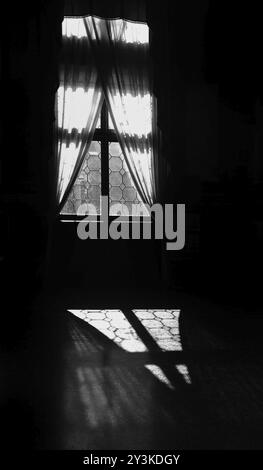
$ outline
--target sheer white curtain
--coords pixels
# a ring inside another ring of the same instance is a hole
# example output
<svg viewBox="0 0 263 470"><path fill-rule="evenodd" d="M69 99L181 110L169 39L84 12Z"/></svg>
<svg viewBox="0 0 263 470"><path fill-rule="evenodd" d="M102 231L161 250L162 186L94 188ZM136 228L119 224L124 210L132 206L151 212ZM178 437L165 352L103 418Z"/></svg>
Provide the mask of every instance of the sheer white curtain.
<svg viewBox="0 0 263 470"><path fill-rule="evenodd" d="M123 153L126 163L129 169L135 185L144 203L152 204L156 198L156 191L154 175L155 157L156 148L154 148L154 130L153 119L155 115L151 79L151 66L149 50L149 27L143 23L135 23L121 19L115 20L106 20L87 16L84 20L87 33L99 73L103 89L110 113Z"/></svg>
<svg viewBox="0 0 263 470"><path fill-rule="evenodd" d="M120 19L110 20L89 16L84 18L64 18L62 27L63 33L63 51L60 72L60 86L57 93L57 124L58 134L57 157L57 206L61 209L65 203L77 176L92 139L103 98L105 97L124 157L134 183L143 201L151 205L156 198L156 180L154 176L156 161L155 117L151 78L151 66L149 50L149 27L144 23L136 23Z"/></svg>
<svg viewBox="0 0 263 470"><path fill-rule="evenodd" d="M58 134L57 143L57 159L56 163L57 177L57 189L56 193L57 205L59 212L64 205L78 174L92 139L102 102L102 92L99 83L98 72L95 66L90 53L90 47L85 30L83 18L65 18L62 25L63 41L63 50L60 71L60 84L57 94L57 130Z"/></svg>
<svg viewBox="0 0 263 470"><path fill-rule="evenodd" d="M112 118L115 124L120 143L129 165L130 171L136 181L136 185L144 202L151 204L154 199L153 191L154 187L152 175L152 168L151 121L151 112L152 108L151 97L149 93L143 95L133 96L129 93L121 95L118 93L109 93L109 98L110 108L112 112Z"/></svg>

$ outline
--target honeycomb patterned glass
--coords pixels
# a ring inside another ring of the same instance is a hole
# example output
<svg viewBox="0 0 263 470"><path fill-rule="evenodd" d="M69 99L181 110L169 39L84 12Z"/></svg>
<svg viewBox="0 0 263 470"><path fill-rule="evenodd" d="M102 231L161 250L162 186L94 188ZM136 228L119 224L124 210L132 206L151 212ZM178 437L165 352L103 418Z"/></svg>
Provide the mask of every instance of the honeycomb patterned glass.
<svg viewBox="0 0 263 470"><path fill-rule="evenodd" d="M90 148L85 158L80 172L76 180L72 190L60 214L67 214L72 215L77 213L81 205L91 203L95 208L94 216L100 214L101 179L101 144L97 141L93 141L90 146Z"/></svg>
<svg viewBox="0 0 263 470"><path fill-rule="evenodd" d="M131 216L132 204L141 204L141 199L132 181L132 179L124 159L119 143L115 142L111 142L109 145L109 205L110 215L114 216L116 215L120 215L117 210L117 203L127 207ZM121 214L126 215L124 211Z"/></svg>

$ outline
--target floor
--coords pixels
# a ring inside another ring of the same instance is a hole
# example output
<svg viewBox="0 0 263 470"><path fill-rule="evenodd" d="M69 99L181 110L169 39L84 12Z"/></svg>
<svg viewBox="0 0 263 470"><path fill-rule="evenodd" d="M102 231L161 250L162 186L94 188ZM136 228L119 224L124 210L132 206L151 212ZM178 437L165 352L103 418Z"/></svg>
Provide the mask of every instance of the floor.
<svg viewBox="0 0 263 470"><path fill-rule="evenodd" d="M84 295L77 292L65 293L53 296L43 304L34 320L28 339L14 350L2 354L8 363L6 381L5 425L7 442L11 442L15 431L19 434L24 448L57 449L262 449L261 431L263 422L262 316L228 309L190 295L159 292L130 292Z"/></svg>

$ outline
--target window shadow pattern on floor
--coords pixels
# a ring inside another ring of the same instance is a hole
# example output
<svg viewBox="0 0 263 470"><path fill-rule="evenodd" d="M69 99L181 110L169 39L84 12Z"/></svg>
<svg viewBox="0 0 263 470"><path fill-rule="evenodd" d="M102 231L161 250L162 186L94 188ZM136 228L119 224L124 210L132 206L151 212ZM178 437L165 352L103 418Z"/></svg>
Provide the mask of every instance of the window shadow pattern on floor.
<svg viewBox="0 0 263 470"><path fill-rule="evenodd" d="M241 334L221 336L219 328L212 332L202 315L196 316L167 306L163 308L134 309L130 307L111 310L107 309L92 311L87 309L64 311L63 316L69 335L63 377L63 414L66 419L62 427L60 449L166 449L177 448L188 449L257 448L260 444L260 430L263 420L262 390L263 386L261 351L250 348L240 340ZM179 365L185 366L185 370L178 370ZM222 322L222 315L217 322Z"/></svg>
<svg viewBox="0 0 263 470"><path fill-rule="evenodd" d="M180 310L176 309L125 309L121 310L113 309L93 310L77 309L69 310L70 313L83 320L99 331L125 351L132 353L149 352L149 361L151 356L160 356L163 351L182 351L182 347L179 329L179 322ZM186 384L191 384L190 376L186 365L180 363L167 367L167 365L159 365L160 359L157 359L155 364L146 364L145 367L157 377L162 382L173 390L175 381L173 367L181 374Z"/></svg>

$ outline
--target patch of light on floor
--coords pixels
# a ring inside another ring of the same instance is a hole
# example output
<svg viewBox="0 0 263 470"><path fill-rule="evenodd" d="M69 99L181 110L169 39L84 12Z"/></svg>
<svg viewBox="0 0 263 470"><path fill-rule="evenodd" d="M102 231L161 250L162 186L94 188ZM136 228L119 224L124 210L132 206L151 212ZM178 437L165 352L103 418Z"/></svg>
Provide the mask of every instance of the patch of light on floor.
<svg viewBox="0 0 263 470"><path fill-rule="evenodd" d="M179 322L180 310L176 309L135 309L133 312L141 322L144 327L146 328L158 345L163 351L183 351L179 329ZM173 388L168 379L159 367L151 365L148 369L161 381L167 384L171 388ZM186 365L176 365L177 370L183 377L186 383L191 384L190 375Z"/></svg>
<svg viewBox="0 0 263 470"><path fill-rule="evenodd" d="M114 310L68 310L69 312L82 319L98 330L125 350L129 352L143 352L148 350L139 337L134 329L130 324L121 310Z"/></svg>
<svg viewBox="0 0 263 470"><path fill-rule="evenodd" d="M180 310L162 309L141 309L139 310L135 309L133 311L142 324L148 331L161 349L164 351L181 351L182 347L180 335L179 330L179 320Z"/></svg>
<svg viewBox="0 0 263 470"><path fill-rule="evenodd" d="M192 384L189 372L187 366L183 364L179 364L181 365L176 365L176 370L177 368L178 372L182 374L184 379L187 384Z"/></svg>
<svg viewBox="0 0 263 470"><path fill-rule="evenodd" d="M148 350L135 331L121 310L106 309L104 310L77 310L73 309L68 311L79 318L85 321L98 330L108 338L113 341L125 350L129 352L143 352ZM182 351L182 347L179 329L179 322L180 310L170 309L134 309L133 312L163 351ZM145 366L151 373L170 388L174 388L160 367L154 364L150 364ZM186 383L191 384L191 378L187 366L183 364L175 365L177 370L183 377Z"/></svg>
<svg viewBox="0 0 263 470"><path fill-rule="evenodd" d="M156 378L166 385L171 389L174 390L174 387L164 373L160 367L154 364L150 364L145 366Z"/></svg>

